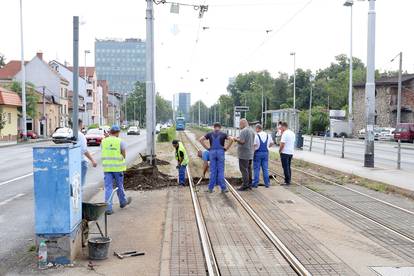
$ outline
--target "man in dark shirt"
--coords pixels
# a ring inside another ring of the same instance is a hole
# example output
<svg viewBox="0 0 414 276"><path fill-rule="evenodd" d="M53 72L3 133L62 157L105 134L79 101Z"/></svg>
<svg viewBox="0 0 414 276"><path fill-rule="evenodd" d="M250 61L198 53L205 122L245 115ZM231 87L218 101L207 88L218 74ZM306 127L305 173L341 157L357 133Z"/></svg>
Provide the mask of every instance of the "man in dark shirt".
<svg viewBox="0 0 414 276"><path fill-rule="evenodd" d="M208 187L208 192L213 192L214 187L217 183L221 188L222 192L229 192L225 184L224 179L225 156L225 152L232 144L232 139L225 133L221 131L221 123L214 123L214 131L208 133L204 136L199 139L199 140L203 147L209 151L210 167L210 179ZM228 146L225 146L225 140L229 140ZM206 140L209 140L209 145L207 145Z"/></svg>

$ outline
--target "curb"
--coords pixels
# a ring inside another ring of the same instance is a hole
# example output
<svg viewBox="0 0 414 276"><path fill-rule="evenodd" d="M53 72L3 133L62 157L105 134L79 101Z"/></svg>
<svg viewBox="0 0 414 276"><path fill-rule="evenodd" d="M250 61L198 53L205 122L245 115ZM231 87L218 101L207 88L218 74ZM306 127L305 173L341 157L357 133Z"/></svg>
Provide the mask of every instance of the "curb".
<svg viewBox="0 0 414 276"><path fill-rule="evenodd" d="M0 143L0 148L12 147L22 145L35 144L42 143L50 141L52 141L52 139L50 138L46 139L37 139L32 142L18 142L11 144L1 145Z"/></svg>

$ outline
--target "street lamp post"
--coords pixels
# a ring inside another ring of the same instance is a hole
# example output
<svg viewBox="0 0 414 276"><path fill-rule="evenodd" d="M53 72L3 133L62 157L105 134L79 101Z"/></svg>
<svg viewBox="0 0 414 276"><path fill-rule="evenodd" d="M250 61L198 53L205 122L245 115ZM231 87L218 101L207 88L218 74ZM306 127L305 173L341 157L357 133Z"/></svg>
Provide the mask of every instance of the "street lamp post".
<svg viewBox="0 0 414 276"><path fill-rule="evenodd" d="M27 140L27 124L26 103L26 75L25 70L24 49L23 28L23 21L22 4L22 0L20 0L20 28L21 50L21 70L22 76L21 81L22 97L21 95L22 101L22 128L22 134L23 140Z"/></svg>
<svg viewBox="0 0 414 276"><path fill-rule="evenodd" d="M296 54L297 53L293 52L289 54L292 56L293 56L294 75L292 76L294 77L293 84L293 109L296 109Z"/></svg>
<svg viewBox="0 0 414 276"><path fill-rule="evenodd" d="M367 59L367 68L365 106L366 104L366 135L365 144L364 167L374 167L374 136L375 114L375 27L376 21L375 0L369 0L368 23L368 36Z"/></svg>
<svg viewBox="0 0 414 276"><path fill-rule="evenodd" d="M349 82L348 103L348 122L349 126L348 127L350 132L352 133L353 125L353 99L352 101L353 93L353 3L354 5L353 0L346 0L346 1L343 6L350 7L350 56L349 61L350 65L349 72Z"/></svg>
<svg viewBox="0 0 414 276"><path fill-rule="evenodd" d="M308 117L308 130L309 134L312 134L312 128L311 130L312 124L312 107L313 89L313 82L314 78L312 75L310 78L310 95Z"/></svg>

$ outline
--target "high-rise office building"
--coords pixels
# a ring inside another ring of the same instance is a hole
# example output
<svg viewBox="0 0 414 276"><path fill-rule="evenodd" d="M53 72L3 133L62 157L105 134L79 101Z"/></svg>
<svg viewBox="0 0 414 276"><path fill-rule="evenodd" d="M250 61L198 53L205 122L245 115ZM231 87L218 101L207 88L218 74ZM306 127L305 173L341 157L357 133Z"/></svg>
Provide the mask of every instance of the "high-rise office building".
<svg viewBox="0 0 414 276"><path fill-rule="evenodd" d="M173 107L176 116L180 116L181 115L185 117L186 121L190 121L190 117L191 97L191 93L178 93L174 95L173 103Z"/></svg>
<svg viewBox="0 0 414 276"><path fill-rule="evenodd" d="M98 80L107 80L109 83L109 90L123 94L132 92L134 88L134 84L138 81L145 82L146 74L146 53L145 42L140 39L132 39L120 40L105 40L97 39L95 42L95 63Z"/></svg>

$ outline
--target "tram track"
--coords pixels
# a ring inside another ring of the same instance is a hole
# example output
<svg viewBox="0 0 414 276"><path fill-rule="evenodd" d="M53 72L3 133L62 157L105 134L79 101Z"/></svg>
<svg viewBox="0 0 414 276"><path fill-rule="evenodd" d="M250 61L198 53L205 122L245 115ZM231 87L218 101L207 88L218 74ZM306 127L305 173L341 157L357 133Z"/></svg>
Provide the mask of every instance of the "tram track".
<svg viewBox="0 0 414 276"><path fill-rule="evenodd" d="M236 190L231 183L225 180L230 193L235 201L237 201L254 223L276 249L291 268L294 275L312 275L270 228L247 202L243 198ZM191 175L189 165L187 168L187 175L189 180L191 196L193 200L193 204L195 211L197 224L203 249L208 275L222 275L215 254L215 251L210 239L207 226L204 218L203 211L200 205L199 198ZM181 133L180 135L182 142L184 137L187 142L197 151L200 149L188 138L186 133Z"/></svg>
<svg viewBox="0 0 414 276"><path fill-rule="evenodd" d="M387 230L414 244L414 212L380 199L374 197L351 188L347 187L325 178L302 170L297 168L291 168L295 171L333 186L337 189L344 191L347 195L339 194L335 194L335 191L330 193L326 192L322 189L314 188L293 179L292 183L305 189L313 194L317 194L327 200L334 203L351 212L370 221ZM275 170L270 170L268 171L282 178L284 177L281 173ZM372 205L367 207L367 202ZM276 164L275 160L270 162ZM409 224L406 226L402 225L405 223ZM358 195L359 199L355 200Z"/></svg>

